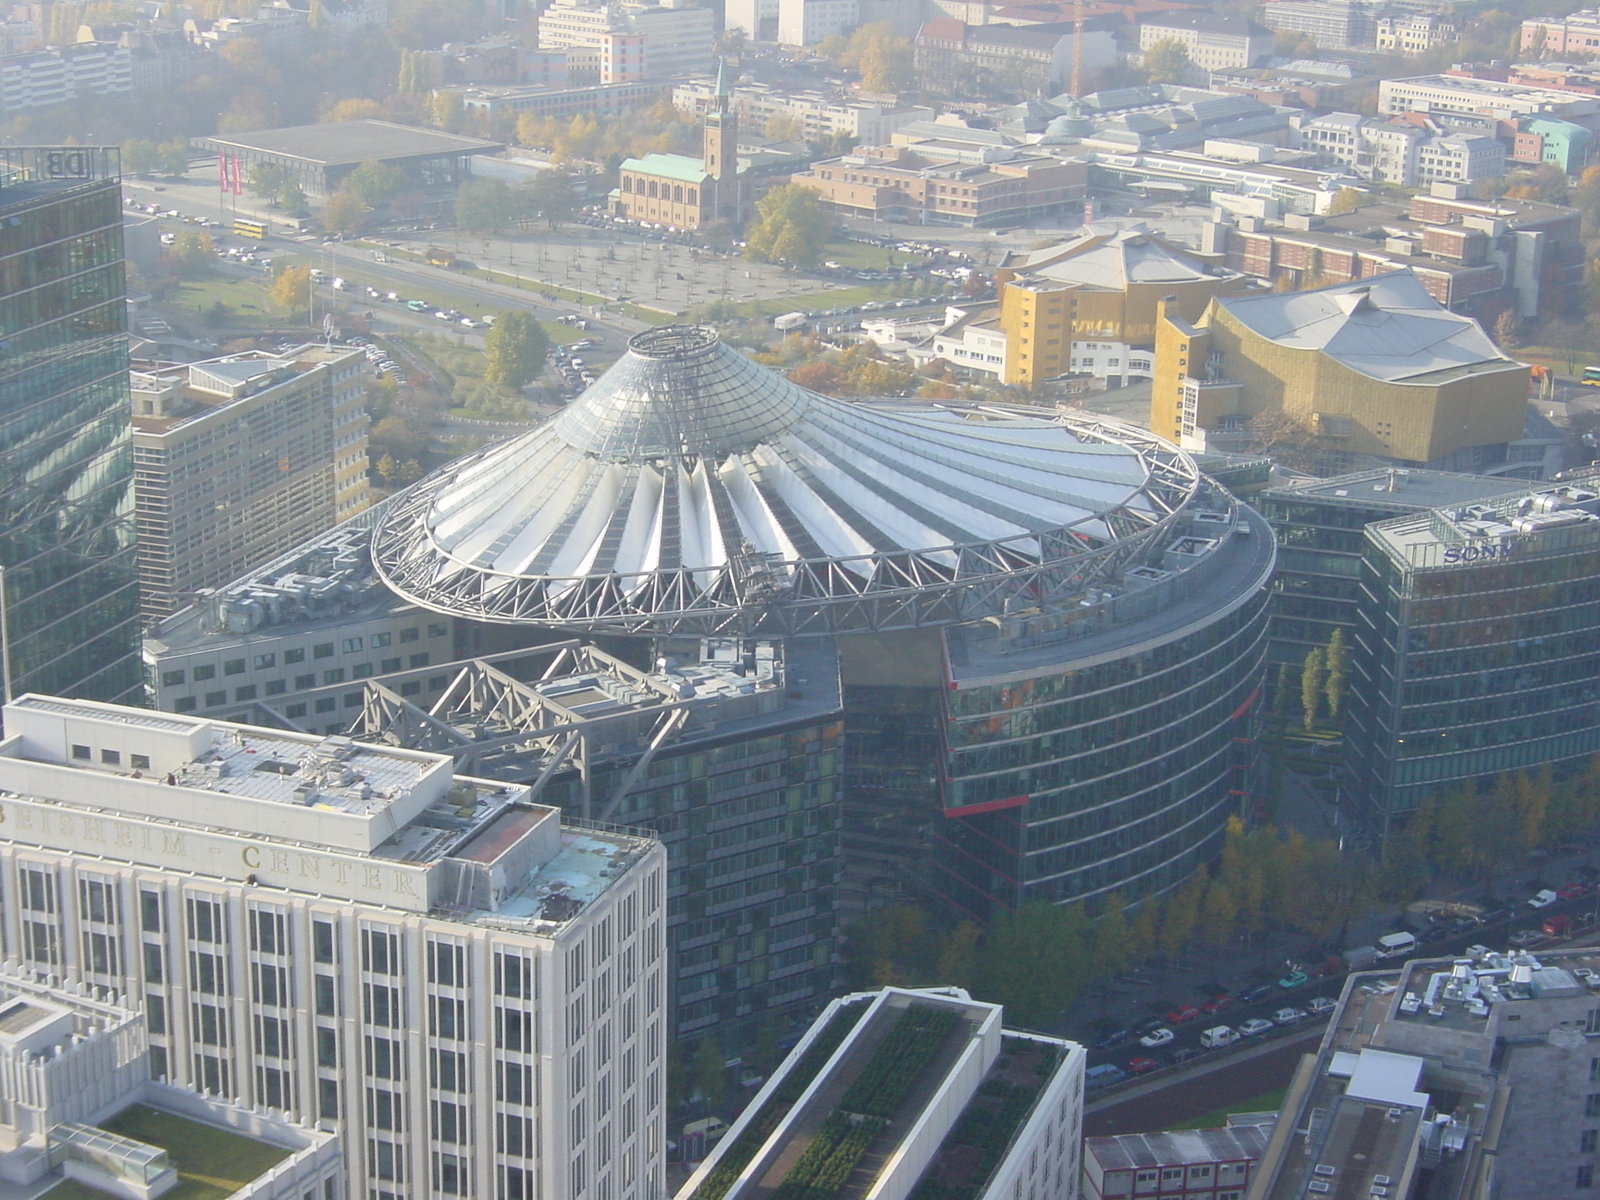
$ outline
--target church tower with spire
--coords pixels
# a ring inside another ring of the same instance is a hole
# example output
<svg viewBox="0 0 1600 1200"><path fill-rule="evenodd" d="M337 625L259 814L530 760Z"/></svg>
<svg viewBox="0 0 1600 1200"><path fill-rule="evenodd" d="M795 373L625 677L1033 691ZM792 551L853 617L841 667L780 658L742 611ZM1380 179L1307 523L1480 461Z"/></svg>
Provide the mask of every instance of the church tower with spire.
<svg viewBox="0 0 1600 1200"><path fill-rule="evenodd" d="M710 209L715 219L738 223L742 216L738 167L738 118L731 108L731 90L728 83L725 60L719 60L713 108L705 117L702 161L715 200Z"/></svg>

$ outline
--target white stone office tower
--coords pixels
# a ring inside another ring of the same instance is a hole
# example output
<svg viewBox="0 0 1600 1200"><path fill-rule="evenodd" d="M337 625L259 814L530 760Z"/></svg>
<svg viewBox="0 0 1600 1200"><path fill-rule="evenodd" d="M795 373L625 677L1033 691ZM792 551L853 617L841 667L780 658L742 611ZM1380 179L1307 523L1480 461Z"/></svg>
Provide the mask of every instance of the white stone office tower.
<svg viewBox="0 0 1600 1200"><path fill-rule="evenodd" d="M455 775L446 755L30 695L6 706L0 754L0 906L4 956L20 967L121 991L147 1014L154 1074L338 1132L345 1143L348 1197L372 1200L473 1197L489 1200L653 1200L664 1193L664 851L650 836L565 822L557 810L529 803L527 788Z"/></svg>

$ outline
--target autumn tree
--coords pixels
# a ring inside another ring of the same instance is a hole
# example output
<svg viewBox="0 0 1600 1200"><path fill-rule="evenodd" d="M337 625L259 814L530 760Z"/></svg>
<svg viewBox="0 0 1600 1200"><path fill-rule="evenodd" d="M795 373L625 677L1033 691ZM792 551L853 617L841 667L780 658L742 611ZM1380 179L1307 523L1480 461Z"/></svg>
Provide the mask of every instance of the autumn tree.
<svg viewBox="0 0 1600 1200"><path fill-rule="evenodd" d="M247 181L247 185L252 194L268 201L269 204L276 204L289 177L284 168L272 163L258 163L250 169Z"/></svg>
<svg viewBox="0 0 1600 1200"><path fill-rule="evenodd" d="M553 167L540 171L524 189L523 204L530 214L542 217L552 230L575 214L581 205L576 191L574 177L566 170Z"/></svg>
<svg viewBox="0 0 1600 1200"><path fill-rule="evenodd" d="M404 186L406 178L400 169L376 160L367 160L350 172L341 183L340 190L346 191L368 206L376 208L385 205L397 196Z"/></svg>
<svg viewBox="0 0 1600 1200"><path fill-rule="evenodd" d="M1281 410L1267 410L1248 418L1246 425L1250 440L1257 452L1272 458L1280 465L1291 470L1310 471L1315 467L1317 440L1316 434L1295 416Z"/></svg>
<svg viewBox="0 0 1600 1200"><path fill-rule="evenodd" d="M859 73L862 90L870 92L896 92L915 89L913 50L911 40L897 36L892 25L883 21L857 26L849 35L835 35L823 40L816 48L818 54L833 61L839 66Z"/></svg>
<svg viewBox="0 0 1600 1200"><path fill-rule="evenodd" d="M833 231L833 220L822 210L818 192L797 183L788 183L772 189L757 204L757 218L748 231L745 256L752 261L784 263L804 268L813 267L821 260Z"/></svg>
<svg viewBox="0 0 1600 1200"><path fill-rule="evenodd" d="M1348 186L1342 186L1329 203L1327 214L1331 216L1346 215L1355 212L1368 197L1364 192L1357 188Z"/></svg>
<svg viewBox="0 0 1600 1200"><path fill-rule="evenodd" d="M1187 79L1193 68L1193 63L1185 46L1180 40L1167 38L1154 42L1143 54L1143 69L1150 83L1182 84Z"/></svg>
<svg viewBox="0 0 1600 1200"><path fill-rule="evenodd" d="M382 105L371 99L355 97L348 97L334 102L324 109L319 118L319 123L332 123L383 118L387 115Z"/></svg>
<svg viewBox="0 0 1600 1200"><path fill-rule="evenodd" d="M1000 1003L1022 1023L1039 1023L1055 1017L1075 996L1085 980L1088 955L1085 940L1086 922L1078 905L1061 906L1045 901L1029 901L1013 912L997 917L984 940L976 983L978 995Z"/></svg>
<svg viewBox="0 0 1600 1200"><path fill-rule="evenodd" d="M514 222L517 208L516 198L504 180L488 178L468 178L459 184L455 198L455 215L458 226L469 232L481 234L500 233Z"/></svg>
<svg viewBox="0 0 1600 1200"><path fill-rule="evenodd" d="M1313 728L1319 711L1325 678L1323 650L1314 647L1305 657L1301 677L1301 697L1304 727L1308 732Z"/></svg>
<svg viewBox="0 0 1600 1200"><path fill-rule="evenodd" d="M323 227L330 232L348 234L357 231L364 224L368 210L366 205L358 196L347 190L341 189L325 200L319 214Z"/></svg>
<svg viewBox="0 0 1600 1200"><path fill-rule="evenodd" d="M932 982L970 988L974 985L978 965L981 928L973 922L965 921L950 931L941 939Z"/></svg>
<svg viewBox="0 0 1600 1200"><path fill-rule="evenodd" d="M521 388L534 380L542 373L549 346L548 338L539 322L524 310L514 310L500 314L485 338L486 366L484 373L485 382L493 386L511 389Z"/></svg>
<svg viewBox="0 0 1600 1200"><path fill-rule="evenodd" d="M179 275L191 278L208 273L215 261L215 248L210 234L192 231L184 231L177 234L168 254Z"/></svg>
<svg viewBox="0 0 1600 1200"><path fill-rule="evenodd" d="M1334 629L1324 655L1325 680L1323 689L1328 706L1330 722L1337 722L1346 684L1347 652L1343 629Z"/></svg>
<svg viewBox="0 0 1600 1200"><path fill-rule="evenodd" d="M273 281L270 291L270 299L274 305L291 313L309 309L311 281L309 267L291 267L280 272Z"/></svg>

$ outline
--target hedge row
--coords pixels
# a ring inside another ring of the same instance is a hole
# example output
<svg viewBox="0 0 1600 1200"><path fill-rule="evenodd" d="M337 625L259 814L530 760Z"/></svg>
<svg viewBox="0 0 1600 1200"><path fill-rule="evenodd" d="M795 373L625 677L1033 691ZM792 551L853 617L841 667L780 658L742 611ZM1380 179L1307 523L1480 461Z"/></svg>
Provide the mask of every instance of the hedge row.
<svg viewBox="0 0 1600 1200"><path fill-rule="evenodd" d="M867 1009L869 1003L863 1001L837 1010L806 1051L769 1096L763 1106L734 1143L725 1149L718 1164L695 1192L693 1200L721 1200Z"/></svg>
<svg viewBox="0 0 1600 1200"><path fill-rule="evenodd" d="M886 1119L892 1117L899 1105L960 1018L958 1013L949 1008L912 1004L901 1015L895 1026L880 1045L841 1101L841 1110Z"/></svg>
<svg viewBox="0 0 1600 1200"><path fill-rule="evenodd" d="M805 1152L773 1195L773 1200L832 1200L845 1185L861 1159L887 1122L876 1118L856 1117L837 1111L825 1121Z"/></svg>

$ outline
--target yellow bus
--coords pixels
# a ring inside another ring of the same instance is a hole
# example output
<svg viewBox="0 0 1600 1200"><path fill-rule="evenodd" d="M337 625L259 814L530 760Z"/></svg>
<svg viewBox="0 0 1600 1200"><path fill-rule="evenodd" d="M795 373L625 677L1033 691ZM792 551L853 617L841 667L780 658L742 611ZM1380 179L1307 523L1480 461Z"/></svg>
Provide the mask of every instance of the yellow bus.
<svg viewBox="0 0 1600 1200"><path fill-rule="evenodd" d="M263 240L268 236L268 225L264 222L253 220L236 218L232 225L232 232L237 236Z"/></svg>

